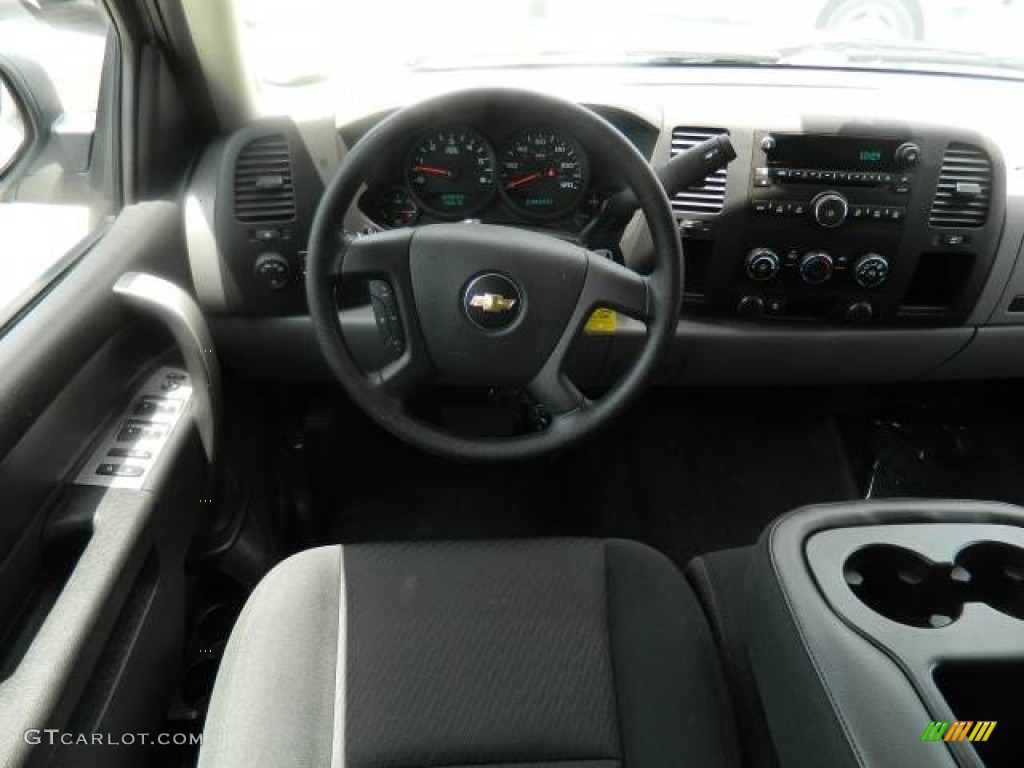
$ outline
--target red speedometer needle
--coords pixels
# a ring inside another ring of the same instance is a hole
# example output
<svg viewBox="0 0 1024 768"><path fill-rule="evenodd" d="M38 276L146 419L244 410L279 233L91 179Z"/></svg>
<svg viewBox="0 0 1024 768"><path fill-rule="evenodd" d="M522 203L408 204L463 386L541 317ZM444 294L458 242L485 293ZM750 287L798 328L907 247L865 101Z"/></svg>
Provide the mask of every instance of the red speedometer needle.
<svg viewBox="0 0 1024 768"><path fill-rule="evenodd" d="M506 189L514 189L532 182L538 179L540 176L540 172L534 172L521 177L510 182L506 185Z"/></svg>
<svg viewBox="0 0 1024 768"><path fill-rule="evenodd" d="M425 173L431 175L447 177L451 175L451 170L434 166L418 165L413 167L413 171L419 173Z"/></svg>

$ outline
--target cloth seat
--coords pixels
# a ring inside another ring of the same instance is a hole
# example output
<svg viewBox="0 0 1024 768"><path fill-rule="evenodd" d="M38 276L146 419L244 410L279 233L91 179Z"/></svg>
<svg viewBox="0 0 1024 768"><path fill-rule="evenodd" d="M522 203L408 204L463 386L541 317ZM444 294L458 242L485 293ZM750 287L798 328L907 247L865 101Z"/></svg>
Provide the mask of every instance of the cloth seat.
<svg viewBox="0 0 1024 768"><path fill-rule="evenodd" d="M572 768L731 766L738 762L733 717L712 639L696 599L680 573L664 556L641 544L621 540L546 539L515 541L371 544L325 547L296 554L273 569L254 590L232 633L219 672L209 709L199 763L202 768L280 766L391 768L478 766L557 766Z"/></svg>

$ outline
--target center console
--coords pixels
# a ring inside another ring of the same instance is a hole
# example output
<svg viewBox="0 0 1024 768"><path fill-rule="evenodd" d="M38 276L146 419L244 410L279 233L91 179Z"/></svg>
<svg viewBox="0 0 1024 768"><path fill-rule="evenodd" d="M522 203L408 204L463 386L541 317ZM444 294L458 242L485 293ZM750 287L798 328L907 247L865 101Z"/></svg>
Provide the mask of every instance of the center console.
<svg viewBox="0 0 1024 768"><path fill-rule="evenodd" d="M881 501L807 507L779 519L760 539L748 574L744 608L747 643L758 686L782 765L999 767L1024 765L1024 728L1020 698L1024 676L1024 509L999 504L940 501Z"/></svg>
<svg viewBox="0 0 1024 768"><path fill-rule="evenodd" d="M683 248L692 264L687 300L691 313L763 321L894 326L925 323L954 325L963 322L976 301L993 261L1002 224L1003 174L997 151L979 137L955 136L924 127L871 125L831 133L754 131L749 168L729 170L735 196L742 183L742 202L726 206L716 221L693 222L682 216Z"/></svg>

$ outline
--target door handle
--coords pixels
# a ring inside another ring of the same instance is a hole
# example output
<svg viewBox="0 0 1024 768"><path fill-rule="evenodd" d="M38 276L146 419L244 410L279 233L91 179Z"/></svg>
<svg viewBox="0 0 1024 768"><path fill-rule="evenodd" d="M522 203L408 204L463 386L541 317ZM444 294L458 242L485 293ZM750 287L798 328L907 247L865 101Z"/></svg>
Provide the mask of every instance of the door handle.
<svg viewBox="0 0 1024 768"><path fill-rule="evenodd" d="M193 298L174 283L151 274L139 272L128 272L121 276L113 286L113 291L129 305L159 320L172 334L180 351L193 385L193 412L196 425L208 460L213 463L221 415L221 377L212 335L201 310Z"/></svg>

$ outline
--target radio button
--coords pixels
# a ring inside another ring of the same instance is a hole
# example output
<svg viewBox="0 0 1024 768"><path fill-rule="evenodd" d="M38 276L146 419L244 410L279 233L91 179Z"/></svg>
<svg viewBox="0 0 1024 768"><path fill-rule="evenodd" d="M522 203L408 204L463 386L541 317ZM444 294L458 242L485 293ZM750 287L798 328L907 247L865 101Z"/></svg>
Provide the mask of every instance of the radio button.
<svg viewBox="0 0 1024 768"><path fill-rule="evenodd" d="M771 204L769 201L760 200L752 202L753 211L758 214L766 214L770 212Z"/></svg>
<svg viewBox="0 0 1024 768"><path fill-rule="evenodd" d="M789 173L789 177L791 181L803 181L806 176L806 172L802 169L791 169Z"/></svg>
<svg viewBox="0 0 1024 768"><path fill-rule="evenodd" d="M806 215L808 208L808 203L792 203L790 213L794 216L801 217Z"/></svg>

